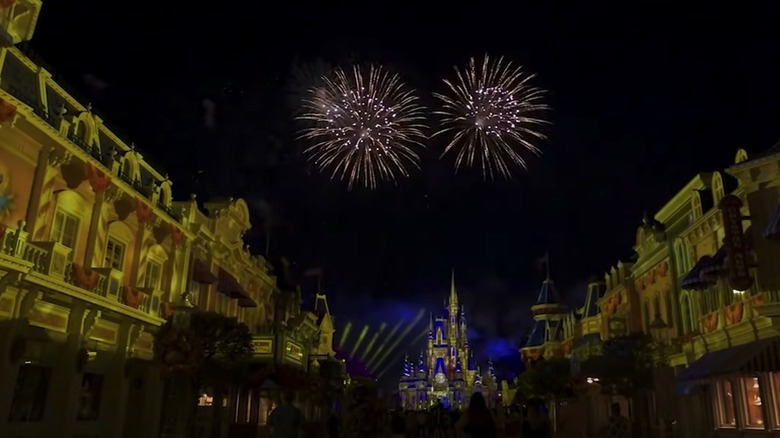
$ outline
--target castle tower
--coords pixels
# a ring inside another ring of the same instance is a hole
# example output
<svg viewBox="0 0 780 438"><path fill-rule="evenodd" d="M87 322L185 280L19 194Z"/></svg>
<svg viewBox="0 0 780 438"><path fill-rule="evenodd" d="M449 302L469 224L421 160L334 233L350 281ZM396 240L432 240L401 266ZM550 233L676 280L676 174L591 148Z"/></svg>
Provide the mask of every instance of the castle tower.
<svg viewBox="0 0 780 438"><path fill-rule="evenodd" d="M458 298L455 283L455 275L454 270L452 270L451 279L451 284L447 311L449 320L448 333L448 343L450 347L457 347L459 334L458 325L458 317L459 313ZM448 366L454 369L456 357L451 353L448 362Z"/></svg>
<svg viewBox="0 0 780 438"><path fill-rule="evenodd" d="M535 304L531 306L534 320L534 324L530 335L525 345L520 349L521 357L526 364L531 364L541 358L562 356L561 344L563 333L563 319L566 313L559 300L558 294L553 282L548 275L542 285Z"/></svg>
<svg viewBox="0 0 780 438"><path fill-rule="evenodd" d="M401 378L399 382L399 396L401 403L402 409L414 409L416 405L417 391L416 379L414 375L414 368L413 363L410 362L408 354L406 354L404 360Z"/></svg>

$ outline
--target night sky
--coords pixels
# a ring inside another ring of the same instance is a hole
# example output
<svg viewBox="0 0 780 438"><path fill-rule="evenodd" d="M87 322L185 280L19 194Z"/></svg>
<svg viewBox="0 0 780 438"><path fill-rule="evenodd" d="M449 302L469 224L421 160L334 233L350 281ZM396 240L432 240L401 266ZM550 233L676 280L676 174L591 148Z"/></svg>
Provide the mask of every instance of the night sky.
<svg viewBox="0 0 780 438"><path fill-rule="evenodd" d="M553 276L565 300L577 302L590 275L600 275L620 258L628 259L642 211L656 211L698 171L720 170L730 165L739 146L754 154L772 146L780 137L780 40L774 11L732 2L730 7L705 6L704 2L632 2L631 10L592 0L575 7L549 2L448 3L442 7L390 3L340 6L337 2L284 2L279 5L231 0L197 8L190 2L45 1L32 48L55 67L66 87L91 102L124 139L134 141L148 159L172 175L175 197L244 196L251 205L255 229L249 238L258 252L265 245L264 220L273 220L271 254L290 256L300 271L323 265L332 308L343 320L362 322L390 321L439 304L446 295L453 267L484 355L502 355L490 349L515 349L531 320L528 306L543 279L533 262L549 249ZM344 185L317 174L301 157L302 144L295 141L291 97L302 85L290 79L295 66L379 62L401 73L428 103L431 92L442 91L441 78L472 57L486 53L510 58L539 75L536 84L549 90L549 141L540 144L545 153L512 181L484 184L478 174L454 174L451 160L438 161L442 145L433 141L424 156L423 170L396 187L348 192Z"/></svg>

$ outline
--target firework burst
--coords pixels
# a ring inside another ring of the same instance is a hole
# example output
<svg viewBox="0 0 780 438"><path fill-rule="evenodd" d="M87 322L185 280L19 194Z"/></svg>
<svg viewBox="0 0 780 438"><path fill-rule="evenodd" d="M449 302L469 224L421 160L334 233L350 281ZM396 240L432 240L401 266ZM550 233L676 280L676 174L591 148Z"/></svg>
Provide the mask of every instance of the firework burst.
<svg viewBox="0 0 780 438"><path fill-rule="evenodd" d="M413 90L405 85L399 75L390 73L378 66L372 66L366 70L354 65L350 74L339 68L332 75L324 76L321 85L311 89L303 105L303 112L298 118L311 124L300 136L314 143L303 152L321 171L330 172L332 178L338 178L348 181L349 189L359 184L373 190L381 180L396 182L399 177L409 176L409 168L419 168L419 156L415 151L415 147L423 147L425 122L424 112Z"/></svg>
<svg viewBox="0 0 780 438"><path fill-rule="evenodd" d="M527 151L537 155L542 153L533 142L547 138L538 129L547 122L539 117L540 113L548 108L544 101L544 91L529 84L535 75L526 74L521 67L516 67L500 58L494 62L486 55L480 67L472 57L467 70L456 69L457 81L443 80L449 88L449 94L433 94L443 104L436 113L442 116L442 127L435 135L447 133L453 135L441 157L453 151L457 152L455 163L456 169L481 165L483 177L493 179L496 173L507 178L511 177L513 165L524 169L528 166L520 152Z"/></svg>

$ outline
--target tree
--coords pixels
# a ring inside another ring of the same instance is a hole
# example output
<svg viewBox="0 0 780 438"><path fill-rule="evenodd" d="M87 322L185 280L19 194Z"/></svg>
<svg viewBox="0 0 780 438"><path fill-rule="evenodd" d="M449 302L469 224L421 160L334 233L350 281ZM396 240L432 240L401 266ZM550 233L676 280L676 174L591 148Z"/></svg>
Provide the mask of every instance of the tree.
<svg viewBox="0 0 780 438"><path fill-rule="evenodd" d="M573 380L571 376L570 360L563 358L552 358L554 359L541 360L521 374L518 379L518 388L524 397L529 398L539 398L545 400L558 400L568 398L573 396Z"/></svg>
<svg viewBox="0 0 780 438"><path fill-rule="evenodd" d="M574 381L571 375L571 367L569 359L563 358L554 358L539 361L519 376L518 381L518 395L527 399L536 398L546 401L552 421L554 430L557 429L557 409L558 401L574 397Z"/></svg>
<svg viewBox="0 0 780 438"><path fill-rule="evenodd" d="M603 349L604 357L609 358L605 363L605 368L600 378L601 384L604 389L610 392L627 396L632 396L639 392L652 389L654 385L654 370L668 364L668 359L664 348L650 336L642 333L612 338L604 342Z"/></svg>
<svg viewBox="0 0 780 438"><path fill-rule="evenodd" d="M212 387L215 402L212 406L214 410L212 434L218 437L221 424L221 400L231 384L238 384L246 373L248 361L253 352L252 337L247 326L236 319L213 312L194 311L190 316L190 326L185 328L175 327L171 317L155 335L154 352L155 358L167 372L186 375L191 383L191 392L196 391L205 386Z"/></svg>

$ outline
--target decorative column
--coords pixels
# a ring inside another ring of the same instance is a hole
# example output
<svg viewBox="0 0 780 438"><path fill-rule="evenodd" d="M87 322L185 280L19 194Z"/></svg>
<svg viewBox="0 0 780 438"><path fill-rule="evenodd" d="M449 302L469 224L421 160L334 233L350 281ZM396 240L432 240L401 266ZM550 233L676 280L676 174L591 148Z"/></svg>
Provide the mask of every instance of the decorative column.
<svg viewBox="0 0 780 438"><path fill-rule="evenodd" d="M144 329L140 324L133 324L129 321L125 321L120 325L116 351L112 356L111 360L110 373L106 377L102 397L103 403L100 421L105 436L122 436L124 431L128 392L128 383L126 366L128 353Z"/></svg>
<svg viewBox="0 0 780 438"><path fill-rule="evenodd" d="M39 292L19 290L16 299L15 312L11 314L17 317L0 326L0 364L0 388L5 388L4 395L0 397L0 412L5 413L0 418L0 436L9 436L7 414L10 410L20 363L25 353L26 342L20 335L22 326L27 324L27 315L39 297ZM9 272L0 277L0 298L10 286L17 286L23 277L17 272Z"/></svg>
<svg viewBox="0 0 780 438"><path fill-rule="evenodd" d="M74 302L69 315L66 342L62 345L57 361L60 366L53 367L45 420L47 424L48 430L56 430L59 436L74 436L76 423L84 360L79 357L83 352L81 349L83 340L88 338L91 331L100 316L100 311L95 309L87 310L86 305L82 303Z"/></svg>
<svg viewBox="0 0 780 438"><path fill-rule="evenodd" d="M85 252L84 267L89 268L95 267L94 255L96 247L99 245L101 249L105 249L105 233L99 233L103 226L102 216L106 190L110 187L111 178L101 170L89 163L86 164L89 182L95 196L95 200L93 206Z"/></svg>

